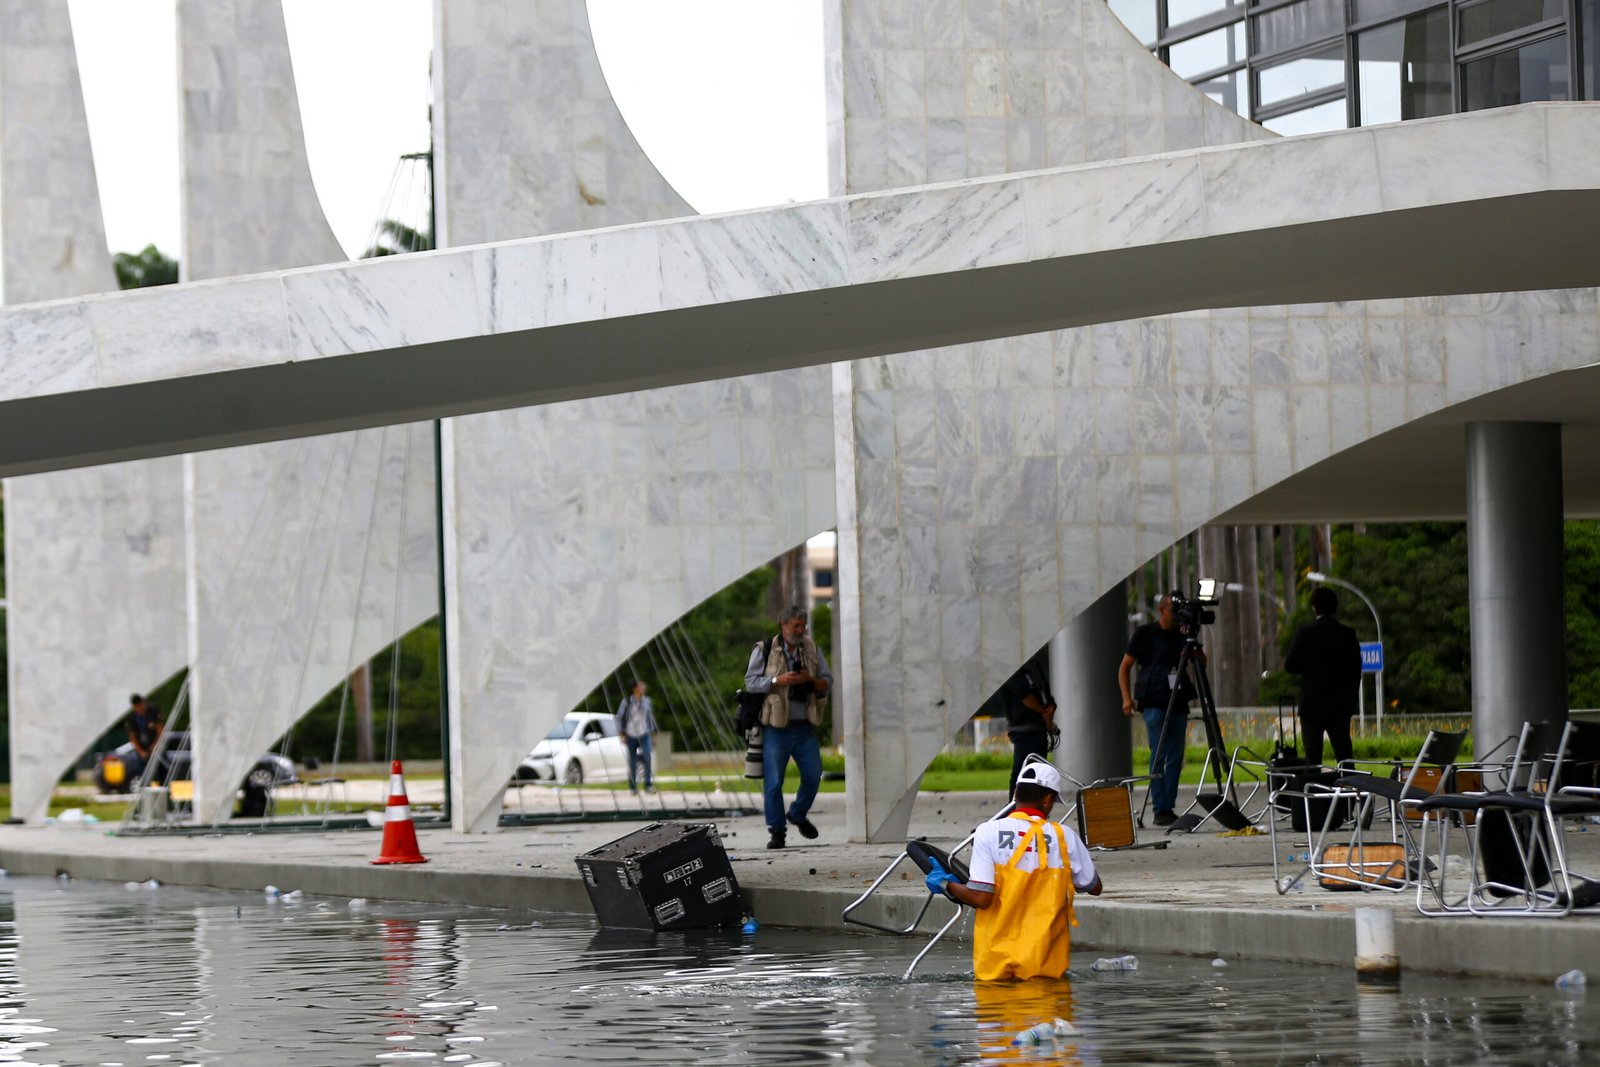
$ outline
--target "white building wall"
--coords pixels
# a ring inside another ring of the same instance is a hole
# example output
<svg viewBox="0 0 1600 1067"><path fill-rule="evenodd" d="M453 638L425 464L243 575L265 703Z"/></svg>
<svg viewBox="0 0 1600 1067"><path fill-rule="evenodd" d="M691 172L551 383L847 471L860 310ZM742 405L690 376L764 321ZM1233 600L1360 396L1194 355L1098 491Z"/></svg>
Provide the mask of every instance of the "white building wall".
<svg viewBox="0 0 1600 1067"><path fill-rule="evenodd" d="M180 461L169 459L8 479L4 487L10 727L13 815L32 822L44 818L54 784L82 751L126 710L129 692L152 687L179 669L183 661L182 497ZM0 6L0 266L7 305L62 298L117 289L106 242L66 0L18 0ZM72 380L60 379L40 385L72 388Z"/></svg>
<svg viewBox="0 0 1600 1067"><path fill-rule="evenodd" d="M460 829L490 830L498 816L504 784L526 750L626 657L706 596L834 523L830 395L826 368L787 372L448 420L445 507L450 662L453 820ZM604 84L582 0L520 5L471 0L436 4L436 144L440 152L440 228L449 245L462 245L691 214L634 141Z"/></svg>

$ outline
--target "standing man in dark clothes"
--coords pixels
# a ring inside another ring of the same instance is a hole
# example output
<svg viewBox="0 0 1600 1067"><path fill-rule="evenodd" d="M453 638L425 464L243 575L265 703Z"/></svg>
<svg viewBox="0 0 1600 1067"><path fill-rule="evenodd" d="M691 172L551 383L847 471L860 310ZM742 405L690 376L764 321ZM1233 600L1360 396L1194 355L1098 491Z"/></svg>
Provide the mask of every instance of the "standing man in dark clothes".
<svg viewBox="0 0 1600 1067"><path fill-rule="evenodd" d="M1037 655L1020 667L1001 687L1001 696L1006 717L1008 736L1013 745L1014 757L1008 791L1014 791L1019 773L1027 757L1033 753L1045 759L1051 746L1052 735L1058 732L1053 721L1056 706L1050 691L1046 672Z"/></svg>
<svg viewBox="0 0 1600 1067"><path fill-rule="evenodd" d="M1157 622L1143 624L1134 631L1117 671L1124 715L1131 718L1137 709L1143 713L1150 751L1150 794L1156 826L1168 826L1176 821L1175 805L1184 759L1187 734L1188 702L1194 695L1189 677L1178 677L1178 666L1186 638L1178 624L1170 594L1159 598ZM1178 690L1178 699L1168 715L1174 685ZM1135 665L1139 670L1136 684L1130 679Z"/></svg>
<svg viewBox="0 0 1600 1067"><path fill-rule="evenodd" d="M1322 759L1322 734L1326 732L1337 762L1354 758L1349 724L1359 709L1362 668L1359 642L1354 630L1337 620L1338 598L1333 589L1320 585L1312 594L1310 601L1315 620L1297 630L1285 660L1286 671L1302 676L1299 712L1308 765L1319 765Z"/></svg>

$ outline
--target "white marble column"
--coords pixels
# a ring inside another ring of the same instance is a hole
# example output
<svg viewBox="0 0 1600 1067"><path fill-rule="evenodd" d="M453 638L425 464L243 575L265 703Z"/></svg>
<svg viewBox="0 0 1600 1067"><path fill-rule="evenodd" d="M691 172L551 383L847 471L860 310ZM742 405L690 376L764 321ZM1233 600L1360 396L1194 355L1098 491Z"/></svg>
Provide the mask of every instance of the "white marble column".
<svg viewBox="0 0 1600 1067"><path fill-rule="evenodd" d="M357 665L437 611L435 481L432 424L416 424L185 456L189 550L189 648L197 819L226 819L238 784L254 761ZM345 258L321 211L306 155L291 59L279 0L179 0L178 16L182 105L184 268L190 279L341 261Z"/></svg>
<svg viewBox="0 0 1600 1067"><path fill-rule="evenodd" d="M13 815L32 822L43 818L55 783L77 757L127 709L130 692L154 687L183 666L183 623L181 466L175 459L7 479L4 487ZM66 0L17 0L0 6L0 266L5 304L16 304L116 290L116 282L107 248Z"/></svg>
<svg viewBox="0 0 1600 1067"><path fill-rule="evenodd" d="M445 547L449 651L452 820L459 830L486 831L496 826L506 780L527 750L616 666L695 604L781 552L834 525L832 416L827 368L815 368L450 420L445 434ZM520 5L466 0L436 4L435 113L440 230L450 246L671 217L691 213L638 147L605 87L582 0ZM695 283L697 257L688 248L663 280ZM749 269L766 269L753 249Z"/></svg>
<svg viewBox="0 0 1600 1067"><path fill-rule="evenodd" d="M859 456L853 474L840 476L841 542L859 545L861 568L841 568L841 629L858 636L859 656L840 676L841 701L860 703L849 821L853 839L891 840L903 837L921 772L950 736L1029 654L1114 583L1177 536L1183 511L1202 519L1196 498L1179 507L1174 456L1139 458L1130 442L1140 430L1181 419L1174 380L1135 399L1136 369L1172 366L1168 325L1160 324L1161 351L1145 355L1151 337L1118 325L857 362L852 375L856 396L840 449ZM830 171L839 194L1259 139L1272 135L1205 99L1156 61L1098 0L970 5L834 0L826 6ZM1227 393L1196 391L1182 402L1204 408L1233 401ZM1204 315L1185 317L1184 338L1205 336ZM1124 387L1103 401L1091 391L1097 381ZM1216 475L1207 456L1203 495L1208 506ZM929 219L930 226L981 225L981 220ZM1221 477L1237 479L1236 462Z"/></svg>

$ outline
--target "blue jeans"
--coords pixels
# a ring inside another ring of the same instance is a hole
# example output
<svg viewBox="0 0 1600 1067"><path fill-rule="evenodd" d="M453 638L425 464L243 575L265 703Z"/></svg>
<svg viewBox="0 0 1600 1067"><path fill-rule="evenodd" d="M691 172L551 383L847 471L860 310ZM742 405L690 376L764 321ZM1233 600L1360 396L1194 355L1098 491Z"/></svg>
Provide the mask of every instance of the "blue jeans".
<svg viewBox="0 0 1600 1067"><path fill-rule="evenodd" d="M628 755L628 773L630 790L637 790L638 767L642 759L644 771L644 785L646 789L653 788L652 767L653 738L649 733L637 738L625 737Z"/></svg>
<svg viewBox="0 0 1600 1067"><path fill-rule="evenodd" d="M822 772L820 745L816 732L808 723L783 727L764 726L763 731L764 797L764 814L769 831L781 834L787 830L782 789L785 772L791 756L800 772L800 785L788 814L797 819L805 818L817 794Z"/></svg>
<svg viewBox="0 0 1600 1067"><path fill-rule="evenodd" d="M1187 707L1181 704L1174 712L1164 731L1162 727L1168 710L1164 707L1146 707L1143 712L1151 755L1150 772L1153 777L1150 786L1150 796L1155 812L1172 811L1176 803L1179 780L1182 771L1187 733ZM1158 756L1162 765L1157 766Z"/></svg>

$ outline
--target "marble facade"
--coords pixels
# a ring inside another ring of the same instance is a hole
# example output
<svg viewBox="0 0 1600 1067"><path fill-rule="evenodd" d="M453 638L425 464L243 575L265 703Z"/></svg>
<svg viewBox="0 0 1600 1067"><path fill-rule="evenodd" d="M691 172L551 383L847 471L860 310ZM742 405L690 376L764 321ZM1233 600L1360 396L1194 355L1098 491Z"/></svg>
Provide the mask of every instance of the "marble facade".
<svg viewBox="0 0 1600 1067"><path fill-rule="evenodd" d="M1600 120L1586 105L1543 105L1284 141L1212 105L1155 61L1098 2L830 2L827 18L834 201L715 218L670 220L689 212L638 150L603 86L581 1L438 3L435 77L441 253L288 271L331 255L299 145L279 19L244 1L181 7L196 36L185 49L186 183L198 209L194 236L245 226L236 255L193 270L273 272L198 286L0 312L0 452L11 471L309 434L534 403L544 406L450 419L443 430L447 623L451 634L452 804L459 830L491 826L505 776L539 735L614 665L705 595L819 529L840 525L840 715L851 765L850 836L890 840L903 832L923 767L1017 663L1134 567L1190 529L1343 448L1502 386L1593 364L1600 332L1595 289L1461 296L1526 280L1522 247L1492 258L1452 256L1450 208L1506 213L1530 249L1571 239L1539 205L1600 188ZM393 586L430 557L432 490L406 456L432 445L414 426L212 454L189 463L190 656L201 665L202 796L214 814L248 762L353 664L432 607L432 589ZM105 565L166 582L168 546L140 564L128 544L180 544L147 508L157 489L101 473L42 496L39 523L7 537L41 538L57 519L104 531ZM63 419L80 393L134 384L194 418L126 430ZM31 626L37 665L70 674L80 622ZM1389 237L1387 271L1323 251ZM1592 282L1594 261L1572 253L1541 284ZM1245 247L1253 253L1212 276L1174 269ZM1407 292L1430 295L1335 305L1283 301ZM226 85L244 69L266 72L238 97ZM47 603L22 578L12 604ZM567 229L644 224L562 237ZM1493 161L1440 169L1437 159Z"/></svg>
<svg viewBox="0 0 1600 1067"><path fill-rule="evenodd" d="M245 773L321 697L396 637L437 613L436 486L432 424L411 424L255 446L194 453L184 457L188 575L187 641L195 779L194 813L201 823L226 819ZM322 212L311 180L282 9L277 0L180 0L178 11L184 225L182 260L187 281L340 261L346 259Z"/></svg>
<svg viewBox="0 0 1600 1067"><path fill-rule="evenodd" d="M447 421L445 525L452 753L451 808L455 828L482 832L497 824L505 783L524 753L622 661L697 603L744 574L834 523L832 412L827 370L813 367L451 419ZM692 215L639 148L605 86L583 0L520 5L471 0L437 4L435 141L441 163L438 214L445 245L458 246ZM601 279L579 275L568 282L579 299L614 296ZM672 268L662 264L664 282L691 265L692 245Z"/></svg>
<svg viewBox="0 0 1600 1067"><path fill-rule="evenodd" d="M1265 488L1344 448L1463 398L1482 383L1486 335L1549 366L1577 367L1593 355L1595 290L1261 307L1142 319L834 366L841 444L841 553L841 615L848 639L839 657L846 760L868 772L851 778L850 833L853 839L902 839L923 770L961 724L1022 662L1126 575L1181 536ZM1163 175L1131 197L1103 186L1095 226L1166 224L1167 237L1182 237L1202 213L1208 226L1247 225L1286 199L1324 216L1364 202L1374 210L1434 160L1460 158L1373 146L1374 172L1352 184L1322 181L1323 167L1353 148L1300 137L1292 184L1232 184L1204 147L1276 136L1209 101L1154 58L1101 3L887 4L869 0L842 0L829 8L830 140L836 194L1164 152ZM1469 169L1506 175L1541 162L1534 158ZM1027 218L1031 226L1073 225L1068 211ZM1486 136L1507 116L1497 113L1471 119ZM1200 192L1190 184L1196 173L1223 179ZM1166 168L1191 157L1197 171Z"/></svg>
<svg viewBox="0 0 1600 1067"><path fill-rule="evenodd" d="M130 690L153 686L183 666L182 461L172 458L7 479L5 484L7 629L13 815L33 822L44 817L54 785L68 766L127 709ZM107 248L66 0L23 0L0 7L0 254L4 304L21 304L112 291L118 287ZM32 387L51 390L66 384L48 371L36 377Z"/></svg>

